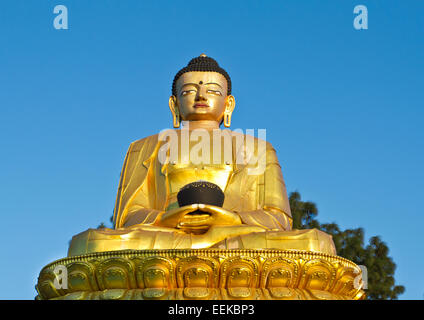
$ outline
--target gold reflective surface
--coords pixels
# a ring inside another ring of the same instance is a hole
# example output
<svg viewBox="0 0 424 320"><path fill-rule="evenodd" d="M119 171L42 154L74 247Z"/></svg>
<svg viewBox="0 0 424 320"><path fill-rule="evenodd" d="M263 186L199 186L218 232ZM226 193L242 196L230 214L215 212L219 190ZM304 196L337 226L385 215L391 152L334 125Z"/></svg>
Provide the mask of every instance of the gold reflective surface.
<svg viewBox="0 0 424 320"><path fill-rule="evenodd" d="M206 249L204 250L126 250L90 254L58 260L47 266L41 271L37 286L38 295L36 299L79 299L92 300L113 299L142 300L163 299L170 300L199 299L203 300L214 299L231 300L235 299L268 300L355 300L364 298L364 292L360 289L363 283L359 282L355 286L355 280L362 271L353 263L337 256L314 252L291 250L228 250ZM68 270L68 289L56 289L53 283L56 276L53 270L57 265L65 265Z"/></svg>
<svg viewBox="0 0 424 320"><path fill-rule="evenodd" d="M270 143L238 131L220 130L220 123L230 127L235 98L227 93L227 80L221 73L196 71L182 74L176 83L176 96L171 96L169 102L174 128L131 143L125 158L121 174L114 213L114 228L89 229L73 237L68 252L68 258L49 265L41 271L38 283L39 299L302 299L360 299L364 292L351 286L360 269L353 263L337 256L331 236L319 230L291 230L292 220L286 188L276 152ZM179 207L176 194L183 186L199 180L209 181L220 187L225 195L223 207L201 204ZM69 289L55 289L52 281L56 278L51 268L62 262L68 269ZM240 141L243 147L244 161L239 161ZM216 141L216 132L223 136ZM200 155L201 161L192 155Z"/></svg>

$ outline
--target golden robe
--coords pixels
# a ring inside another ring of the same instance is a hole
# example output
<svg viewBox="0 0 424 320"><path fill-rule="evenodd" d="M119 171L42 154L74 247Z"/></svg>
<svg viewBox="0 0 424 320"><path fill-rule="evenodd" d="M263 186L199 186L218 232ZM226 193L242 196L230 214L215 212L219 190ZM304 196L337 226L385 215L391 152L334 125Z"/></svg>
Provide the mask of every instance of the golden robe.
<svg viewBox="0 0 424 320"><path fill-rule="evenodd" d="M252 169L254 165L246 163L240 164L236 163L237 138L240 134L233 132L232 145L233 162L229 165L230 174L224 190L225 197L223 208L238 214L244 224L260 226L270 230L290 230L292 222L287 193L280 166L274 149L270 143L266 142L266 153L259 156L267 158L264 162L266 166L263 174L257 175L249 174L248 168ZM158 134L133 142L130 146L126 156L121 174L114 215L115 228L128 227L130 218L138 214L137 222L141 224L150 225L155 222L159 212L166 210L175 196L171 199L166 173L166 167L173 165L169 163L161 164L158 158L158 153L164 143ZM201 170L206 171L203 176L209 176L209 182L213 177L213 169L204 164L195 165L187 164L199 171L198 177L202 177ZM246 153L258 158L258 138L254 138L254 144L245 143ZM141 214L142 209L150 209ZM185 184L192 183L188 179ZM181 130L175 130L180 134Z"/></svg>
<svg viewBox="0 0 424 320"><path fill-rule="evenodd" d="M114 229L90 229L73 237L68 253L69 256L92 252L128 249L172 249L213 247L218 248L269 248L311 250L335 254L334 245L330 236L318 230L291 230L292 221L289 203L280 165L271 143L252 137L254 143L246 143L246 135L232 131L231 146L231 161L222 160L215 164L189 162L182 164L184 155L180 152L175 162L167 156L166 161L160 161L160 151L166 142L164 132L131 143L125 158L119 184L114 214ZM209 231L210 235L199 235L187 234L175 228L167 228L156 225L160 213L177 206L176 197L179 187L200 179L218 184L224 192L225 197L223 208L239 215L243 225L231 227L231 232L220 232L219 227ZM240 161L237 155L242 140L246 161ZM264 164L263 170L255 174L251 174L258 163ZM174 130L180 139L183 130ZM249 159L257 159L256 163L249 163ZM189 150L194 146L190 143ZM180 144L177 150L181 151Z"/></svg>

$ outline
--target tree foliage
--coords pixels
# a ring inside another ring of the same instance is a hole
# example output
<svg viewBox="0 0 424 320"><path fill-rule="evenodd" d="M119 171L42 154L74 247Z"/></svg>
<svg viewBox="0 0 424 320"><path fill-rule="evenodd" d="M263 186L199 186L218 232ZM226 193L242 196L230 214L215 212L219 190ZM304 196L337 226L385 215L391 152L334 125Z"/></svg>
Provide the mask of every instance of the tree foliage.
<svg viewBox="0 0 424 320"><path fill-rule="evenodd" d="M105 226L104 222L102 222L98 225L97 229L101 229L106 228L106 224Z"/></svg>
<svg viewBox="0 0 424 320"><path fill-rule="evenodd" d="M310 229L315 228L332 235L333 239L338 255L350 260L357 264L366 266L368 274L368 288L366 292L368 300L397 299L399 295L403 293L405 289L403 286L395 285L395 280L394 276L396 265L389 255L389 247L377 236L371 237L367 246L364 242L364 230L361 228L341 230L339 226L335 223L320 224L316 218L318 215L318 210L315 203L301 200L300 193L296 191L290 194L289 199L293 220L293 229Z"/></svg>
<svg viewBox="0 0 424 320"><path fill-rule="evenodd" d="M108 228L110 228L103 222L101 222L97 227L97 229ZM113 213L109 220L112 226L110 227L113 228Z"/></svg>

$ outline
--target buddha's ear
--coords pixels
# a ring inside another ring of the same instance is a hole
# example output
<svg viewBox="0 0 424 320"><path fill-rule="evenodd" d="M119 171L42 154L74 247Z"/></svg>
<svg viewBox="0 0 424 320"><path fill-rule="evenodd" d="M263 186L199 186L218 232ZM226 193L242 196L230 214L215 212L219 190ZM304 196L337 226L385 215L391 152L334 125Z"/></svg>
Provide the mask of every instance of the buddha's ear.
<svg viewBox="0 0 424 320"><path fill-rule="evenodd" d="M235 107L235 99L233 95L228 95L225 100L225 112L231 114L233 111Z"/></svg>
<svg viewBox="0 0 424 320"><path fill-rule="evenodd" d="M180 115L177 100L175 96L173 95L171 95L169 99L169 107L173 116L173 124L174 128L179 128L180 126Z"/></svg>
<svg viewBox="0 0 424 320"><path fill-rule="evenodd" d="M234 96L230 95L228 95L225 100L225 107L223 120L225 128L226 127L230 127L231 123L231 119L232 113L235 107L235 100Z"/></svg>

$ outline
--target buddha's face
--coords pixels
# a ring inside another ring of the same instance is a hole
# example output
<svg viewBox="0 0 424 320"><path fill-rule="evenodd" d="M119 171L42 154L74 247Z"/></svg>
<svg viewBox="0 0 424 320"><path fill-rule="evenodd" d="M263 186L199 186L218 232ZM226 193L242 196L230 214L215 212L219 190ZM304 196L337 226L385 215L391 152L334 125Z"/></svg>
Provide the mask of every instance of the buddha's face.
<svg viewBox="0 0 424 320"><path fill-rule="evenodd" d="M181 120L189 121L206 120L221 121L225 112L232 112L234 105L234 98L231 96L227 96L227 81L225 77L219 73L215 72L189 72L182 74L176 83L176 97L171 96L170 102L171 112L174 108L175 112L179 113ZM174 107L171 106L174 102Z"/></svg>

